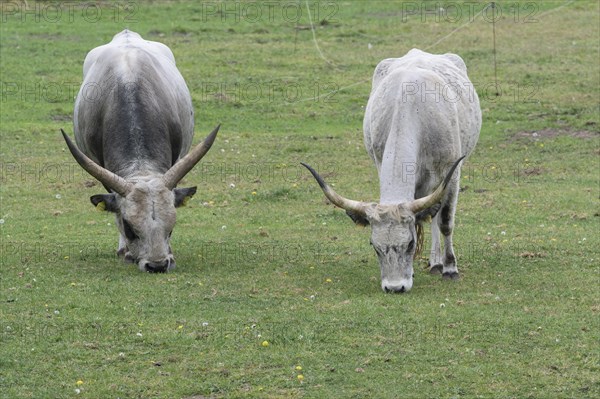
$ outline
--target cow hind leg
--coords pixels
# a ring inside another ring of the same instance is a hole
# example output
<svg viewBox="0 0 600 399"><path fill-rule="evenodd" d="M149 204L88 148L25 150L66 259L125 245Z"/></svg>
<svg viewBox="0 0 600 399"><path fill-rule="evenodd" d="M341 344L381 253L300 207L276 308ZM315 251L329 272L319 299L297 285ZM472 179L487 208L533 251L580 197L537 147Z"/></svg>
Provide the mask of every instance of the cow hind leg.
<svg viewBox="0 0 600 399"><path fill-rule="evenodd" d="M441 250L440 234L440 230L438 225L439 211L432 220L431 227L431 248L428 266L430 274L441 274L443 270L443 262Z"/></svg>

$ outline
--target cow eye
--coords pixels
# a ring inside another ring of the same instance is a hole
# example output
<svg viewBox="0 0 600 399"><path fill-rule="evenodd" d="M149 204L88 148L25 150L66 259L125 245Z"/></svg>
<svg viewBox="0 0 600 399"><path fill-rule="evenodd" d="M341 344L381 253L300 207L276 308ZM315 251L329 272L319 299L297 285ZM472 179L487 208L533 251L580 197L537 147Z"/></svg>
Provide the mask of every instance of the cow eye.
<svg viewBox="0 0 600 399"><path fill-rule="evenodd" d="M127 220L123 219L124 232L126 237L130 240L135 240L139 238L137 234L134 231L130 224Z"/></svg>
<svg viewBox="0 0 600 399"><path fill-rule="evenodd" d="M414 239L410 239L412 240L410 241L407 249L407 252L412 252L414 248L415 244L415 240Z"/></svg>

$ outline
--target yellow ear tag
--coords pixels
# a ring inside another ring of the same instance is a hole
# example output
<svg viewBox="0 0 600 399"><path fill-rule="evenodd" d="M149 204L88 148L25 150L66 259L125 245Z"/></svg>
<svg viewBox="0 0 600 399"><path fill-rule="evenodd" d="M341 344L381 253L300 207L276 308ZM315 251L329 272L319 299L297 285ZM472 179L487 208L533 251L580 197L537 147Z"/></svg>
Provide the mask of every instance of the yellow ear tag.
<svg viewBox="0 0 600 399"><path fill-rule="evenodd" d="M106 205L105 201L100 201L96 206L96 210L101 212L106 210Z"/></svg>
<svg viewBox="0 0 600 399"><path fill-rule="evenodd" d="M182 206L186 206L188 203L191 197L192 196L188 196L184 197L182 204Z"/></svg>

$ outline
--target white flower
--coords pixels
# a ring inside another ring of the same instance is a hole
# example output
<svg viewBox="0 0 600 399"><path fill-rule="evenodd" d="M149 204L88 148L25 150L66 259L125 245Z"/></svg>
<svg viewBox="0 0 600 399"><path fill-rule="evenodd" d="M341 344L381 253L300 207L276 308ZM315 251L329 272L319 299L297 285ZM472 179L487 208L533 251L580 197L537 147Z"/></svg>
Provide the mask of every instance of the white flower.
<svg viewBox="0 0 600 399"><path fill-rule="evenodd" d="M61 195L60 194L56 194L55 197L57 199L61 199Z"/></svg>

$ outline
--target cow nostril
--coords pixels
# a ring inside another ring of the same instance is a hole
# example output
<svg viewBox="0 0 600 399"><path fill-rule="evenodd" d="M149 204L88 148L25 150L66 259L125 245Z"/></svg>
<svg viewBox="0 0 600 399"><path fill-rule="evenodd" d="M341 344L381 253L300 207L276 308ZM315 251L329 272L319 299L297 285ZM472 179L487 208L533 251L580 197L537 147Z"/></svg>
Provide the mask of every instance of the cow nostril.
<svg viewBox="0 0 600 399"><path fill-rule="evenodd" d="M151 273L163 273L167 271L168 267L168 262L167 262L160 264L154 264L150 262L146 262L144 265L144 270Z"/></svg>
<svg viewBox="0 0 600 399"><path fill-rule="evenodd" d="M384 289L383 287L385 293L402 293L406 292L406 288L403 284L402 286L394 286L392 287L384 286Z"/></svg>

